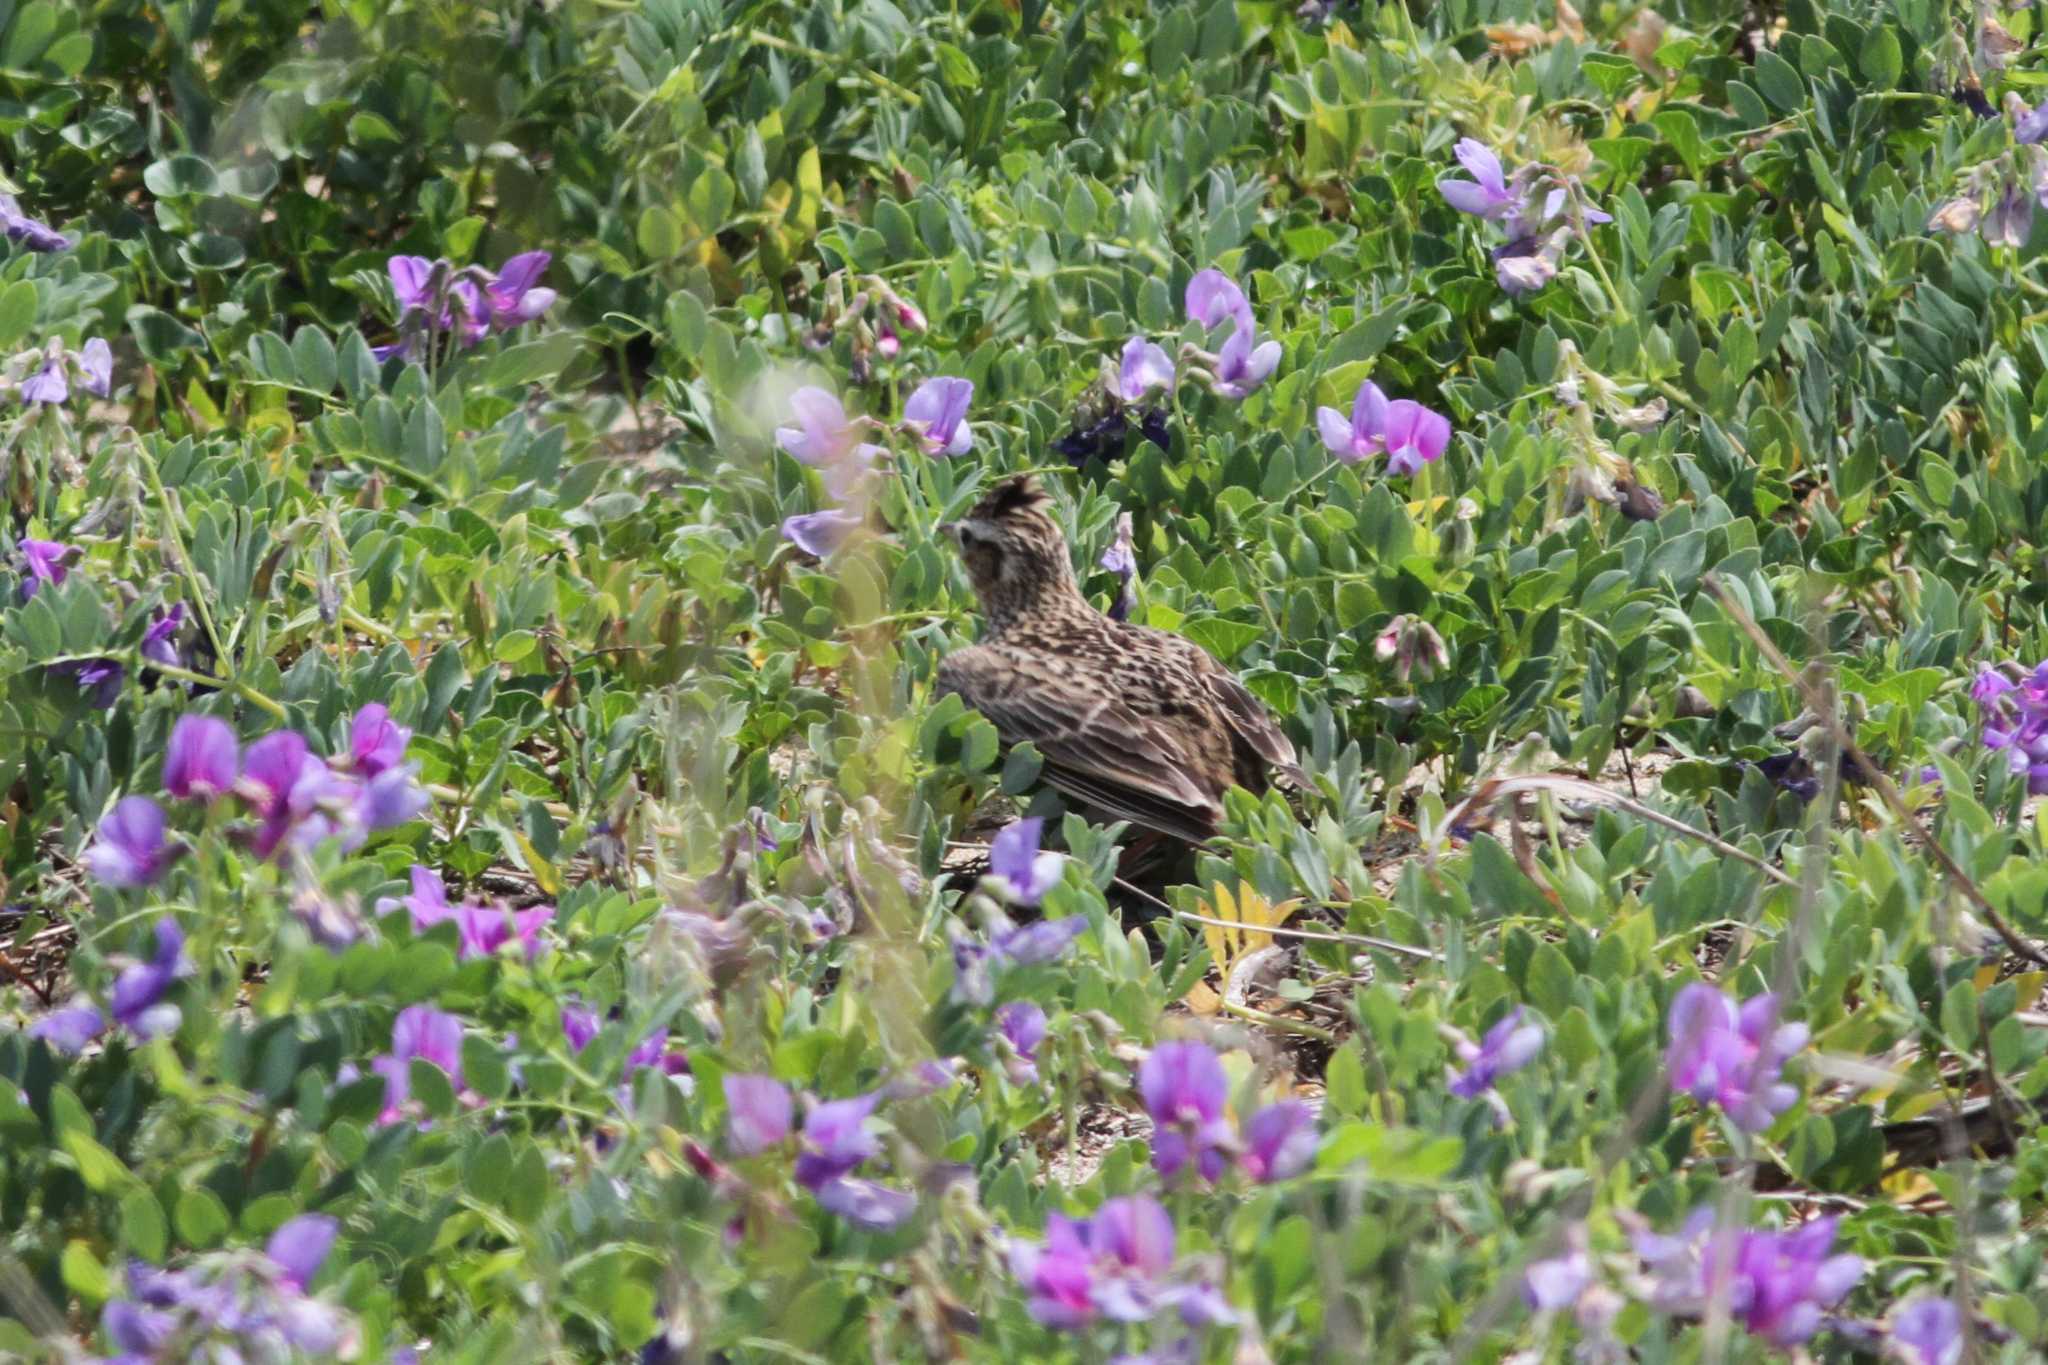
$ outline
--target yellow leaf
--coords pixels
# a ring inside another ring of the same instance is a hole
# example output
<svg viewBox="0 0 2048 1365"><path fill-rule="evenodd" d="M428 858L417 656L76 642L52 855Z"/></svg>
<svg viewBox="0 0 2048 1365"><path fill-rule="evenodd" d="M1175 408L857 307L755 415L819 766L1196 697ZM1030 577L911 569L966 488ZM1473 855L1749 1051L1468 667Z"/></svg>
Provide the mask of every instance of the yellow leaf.
<svg viewBox="0 0 2048 1365"><path fill-rule="evenodd" d="M1304 903L1299 897L1274 904L1266 900L1254 887L1242 883L1235 893L1219 884L1210 900L1197 912L1219 923L1202 923L1203 935L1221 979L1227 981L1234 966L1245 957L1270 945L1274 939L1270 930L1285 923ZM1212 1013L1221 1008L1221 996L1204 982L1198 982L1186 997L1189 1007L1199 1013Z"/></svg>
<svg viewBox="0 0 2048 1365"><path fill-rule="evenodd" d="M514 832L514 837L528 869L543 892L550 896L560 896L562 888L561 880L558 872L550 861L541 856L523 833Z"/></svg>

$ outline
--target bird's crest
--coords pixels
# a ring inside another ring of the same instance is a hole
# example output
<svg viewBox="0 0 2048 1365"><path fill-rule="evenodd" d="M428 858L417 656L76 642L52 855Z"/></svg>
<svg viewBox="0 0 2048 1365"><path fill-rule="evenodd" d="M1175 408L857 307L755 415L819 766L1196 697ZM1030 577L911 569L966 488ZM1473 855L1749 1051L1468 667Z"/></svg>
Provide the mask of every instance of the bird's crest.
<svg viewBox="0 0 2048 1365"><path fill-rule="evenodd" d="M1050 502L1050 496L1032 475L1020 475L1002 480L983 497L969 515L973 519L997 522L1017 512L1035 509Z"/></svg>

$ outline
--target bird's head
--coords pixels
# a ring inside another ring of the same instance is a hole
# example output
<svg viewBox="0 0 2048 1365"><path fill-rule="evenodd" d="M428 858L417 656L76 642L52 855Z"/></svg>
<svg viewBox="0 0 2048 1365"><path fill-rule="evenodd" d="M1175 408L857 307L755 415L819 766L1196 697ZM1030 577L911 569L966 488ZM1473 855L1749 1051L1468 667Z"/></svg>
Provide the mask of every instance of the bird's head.
<svg viewBox="0 0 2048 1365"><path fill-rule="evenodd" d="M961 520L942 524L940 529L956 542L976 593L988 613L999 615L1026 607L1060 590L1077 593L1070 557L1061 531L1042 509L1052 500L1034 478L1025 474L1000 481Z"/></svg>

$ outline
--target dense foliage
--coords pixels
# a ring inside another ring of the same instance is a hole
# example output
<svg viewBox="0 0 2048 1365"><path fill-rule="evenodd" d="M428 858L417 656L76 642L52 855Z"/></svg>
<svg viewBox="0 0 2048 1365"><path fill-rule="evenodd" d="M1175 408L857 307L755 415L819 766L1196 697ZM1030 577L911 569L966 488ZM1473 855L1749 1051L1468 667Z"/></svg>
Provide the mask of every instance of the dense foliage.
<svg viewBox="0 0 2048 1365"><path fill-rule="evenodd" d="M2048 276L2048 118L2036 10L1944 3L1169 0L1161 5L764 0L0 0L0 407L0 1354L32 1360L1375 1360L2032 1359L2045 1349L2048 830L2028 791L2048 791ZM1090 826L1037 783L1039 756L931 687L938 659L976 637L976 601L939 526L1018 470L1043 481L1092 601L1203 644L1281 718L1308 781L1230 800L1224 830L1171 887L1118 875L1123 830Z"/></svg>

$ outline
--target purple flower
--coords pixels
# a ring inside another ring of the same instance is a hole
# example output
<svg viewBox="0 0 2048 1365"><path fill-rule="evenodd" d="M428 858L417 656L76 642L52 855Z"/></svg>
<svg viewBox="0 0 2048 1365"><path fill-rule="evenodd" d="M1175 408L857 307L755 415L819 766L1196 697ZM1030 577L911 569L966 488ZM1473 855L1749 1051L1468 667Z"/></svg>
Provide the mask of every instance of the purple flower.
<svg viewBox="0 0 2048 1365"><path fill-rule="evenodd" d="M91 393L101 397L107 397L111 391L112 357L110 346L104 339L92 338L85 342L76 360L84 387Z"/></svg>
<svg viewBox="0 0 2048 1365"><path fill-rule="evenodd" d="M825 389L809 385L796 390L789 399L797 422L776 428L775 436L780 447L802 463L827 471L828 487L837 480L842 487L834 488L834 496L844 496L844 488L861 474L881 451L877 445L859 442L857 429L837 397Z"/></svg>
<svg viewBox="0 0 2048 1365"><path fill-rule="evenodd" d="M1141 336L1131 336L1122 350L1118 387L1119 397L1127 403L1140 401L1155 388L1172 389L1176 374L1173 361L1162 347Z"/></svg>
<svg viewBox="0 0 2048 1365"><path fill-rule="evenodd" d="M1844 1297L1864 1272L1865 1264L1857 1255L1830 1255L1839 1218L1823 1216L1787 1232L1715 1227L1712 1208L1696 1209L1679 1238L1640 1233L1634 1242L1653 1275L1653 1304L1667 1312L1701 1314L1714 1302L1725 1303L1732 1317L1750 1332L1782 1347L1804 1343L1820 1327L1823 1315Z"/></svg>
<svg viewBox="0 0 2048 1365"><path fill-rule="evenodd" d="M953 456L967 454L973 447L972 429L965 421L975 386L965 378L937 377L925 381L908 399L903 410L905 426L917 434L927 454Z"/></svg>
<svg viewBox="0 0 2048 1365"><path fill-rule="evenodd" d="M1278 340L1269 340L1254 347L1256 332L1247 314L1218 353L1213 386L1216 393L1234 400L1241 400L1260 387L1274 371L1282 356L1282 348Z"/></svg>
<svg viewBox="0 0 2048 1365"><path fill-rule="evenodd" d="M1439 459L1447 448L1452 429L1447 418L1411 400L1401 399L1387 404L1385 439L1389 474L1414 475L1426 464Z"/></svg>
<svg viewBox="0 0 2048 1365"><path fill-rule="evenodd" d="M384 770L356 788L349 814L352 824L365 832L397 827L418 818L427 808L429 803L427 792L416 783L414 768L408 766Z"/></svg>
<svg viewBox="0 0 2048 1365"><path fill-rule="evenodd" d="M458 961L495 956L499 948L517 938L529 959L537 952L539 931L555 914L555 906L542 905L515 912L500 904L485 906L467 902L457 905L448 904L444 880L432 869L416 864L411 869L412 893L398 901L409 911L415 933L422 933L441 922L454 921L458 932Z"/></svg>
<svg viewBox="0 0 2048 1365"><path fill-rule="evenodd" d="M2042 105L2029 109L2022 104L2018 106L2013 133L2015 141L2020 144L2034 144L2048 141L2048 101L2044 101Z"/></svg>
<svg viewBox="0 0 2048 1365"><path fill-rule="evenodd" d="M1101 569L1118 574L1127 582L1136 572L1133 537L1133 524L1131 514L1127 512L1120 512L1118 518L1115 537L1099 558L1098 565Z"/></svg>
<svg viewBox="0 0 2048 1365"><path fill-rule="evenodd" d="M873 1230L886 1230L900 1223L914 1211L917 1198L912 1193L891 1188L874 1181L851 1177L843 1177L826 1183L815 1191L815 1196L820 1206L832 1213L858 1225Z"/></svg>
<svg viewBox="0 0 2048 1365"><path fill-rule="evenodd" d="M991 941L990 951L997 959L1022 966L1041 965L1056 960L1090 926L1086 916L1076 915L1056 920L1041 920L1029 925L997 934Z"/></svg>
<svg viewBox="0 0 2048 1365"><path fill-rule="evenodd" d="M1448 177L1439 180L1436 185L1445 199L1454 209L1490 220L1502 219L1521 208L1522 196L1510 190L1506 182L1503 167L1496 153L1478 140L1468 137L1460 140L1454 148L1455 157L1472 178L1468 180Z"/></svg>
<svg viewBox="0 0 2048 1365"><path fill-rule="evenodd" d="M2035 197L2016 179L2008 179L1980 225L1980 234L1988 245L2019 247L2025 244L2031 232Z"/></svg>
<svg viewBox="0 0 2048 1365"><path fill-rule="evenodd" d="M398 1122L410 1093L410 1063L416 1059L426 1061L443 1071L454 1085L460 1086L463 1027L459 1018L426 1005L413 1005L401 1011L394 1022L392 1052L374 1059L371 1067L386 1079L386 1096L379 1123Z"/></svg>
<svg viewBox="0 0 2048 1365"><path fill-rule="evenodd" d="M1011 1270L1029 1294L1028 1312L1043 1325L1064 1330L1080 1329L1099 1316L1125 1322L1146 1321L1176 1298L1166 1280L1174 1262L1175 1232L1168 1212L1150 1196L1136 1195L1107 1199L1092 1218L1077 1220L1056 1213L1049 1217L1044 1245L1013 1241L1010 1251Z"/></svg>
<svg viewBox="0 0 2048 1365"><path fill-rule="evenodd" d="M1356 463L1385 451L1389 403L1382 390L1370 379L1362 383L1354 399L1349 419L1336 409L1325 406L1317 409L1318 432L1327 449L1343 463Z"/></svg>
<svg viewBox="0 0 2048 1365"><path fill-rule="evenodd" d="M19 202L12 194L0 194L0 230L10 240L19 242L30 250L40 252L51 252L69 249L73 244L72 239L22 212Z"/></svg>
<svg viewBox="0 0 2048 1365"><path fill-rule="evenodd" d="M1476 1098L1493 1087L1498 1078L1520 1069L1536 1056L1543 1044L1544 1034L1540 1024L1522 1022L1524 1011L1517 1005L1488 1030L1478 1046L1461 1039L1455 1050L1468 1069L1452 1077L1449 1087L1452 1094L1468 1099Z"/></svg>
<svg viewBox="0 0 2048 1365"><path fill-rule="evenodd" d="M1126 621L1134 604L1131 586L1136 574L1133 523L1131 513L1121 512L1118 517L1115 537L1097 561L1100 568L1117 574L1120 580L1118 597L1107 612L1111 620Z"/></svg>
<svg viewBox="0 0 2048 1365"><path fill-rule="evenodd" d="M753 1156L777 1146L787 1140L792 1128L793 1108L789 1091L782 1083L769 1076L753 1074L729 1074L721 1081L728 1111L726 1133L728 1150L736 1157Z"/></svg>
<svg viewBox="0 0 2048 1365"><path fill-rule="evenodd" d="M1191 279L1185 292L1185 303L1189 317L1206 329L1212 329L1227 318L1235 320L1240 330L1249 331L1253 325L1250 304L1242 289L1220 270L1210 267L1198 272Z"/></svg>
<svg viewBox="0 0 2048 1365"><path fill-rule="evenodd" d="M118 696L126 671L118 661L102 658L85 660L51 666L53 671L69 677L74 681L90 705L102 710L110 708Z"/></svg>
<svg viewBox="0 0 2048 1365"><path fill-rule="evenodd" d="M802 1133L802 1146L795 1165L796 1179L814 1192L829 1182L849 1174L880 1151L879 1141L866 1125L879 1100L879 1095L869 1095L815 1104L807 1114Z"/></svg>
<svg viewBox="0 0 2048 1365"><path fill-rule="evenodd" d="M412 731L392 721L387 707L380 703L372 703L362 707L356 714L351 723L349 767L364 776L371 778L400 765Z"/></svg>
<svg viewBox="0 0 2048 1365"><path fill-rule="evenodd" d="M862 518L854 514L836 510L825 510L811 513L791 515L782 524L782 535L805 552L822 559L834 553L862 523Z"/></svg>
<svg viewBox="0 0 2048 1365"><path fill-rule="evenodd" d="M1236 1139L1224 1114L1229 1082L1219 1058L1209 1046L1197 1041L1167 1041L1155 1046L1140 1066L1137 1077L1139 1092L1155 1126L1152 1161L1162 1179L1172 1180L1191 1161L1203 1179L1214 1182L1221 1176Z"/></svg>
<svg viewBox="0 0 2048 1365"><path fill-rule="evenodd" d="M552 289L536 287L551 261L550 252L538 250L516 255L507 260L494 280L484 287L492 328L506 330L540 318L556 300L558 294Z"/></svg>
<svg viewBox="0 0 2048 1365"><path fill-rule="evenodd" d="M561 1023L565 1038L573 1052L581 1052L596 1036L601 1028L601 1022L596 1012L580 1004L568 1003L561 1007ZM423 870L415 866L415 875Z"/></svg>
<svg viewBox="0 0 2048 1365"><path fill-rule="evenodd" d="M74 1056L103 1032L106 1026L104 1017L99 1009L81 997L66 1006L49 1012L37 1019L27 1030L29 1037L42 1039L58 1051Z"/></svg>
<svg viewBox="0 0 2048 1365"><path fill-rule="evenodd" d="M1993 707L2000 697L2017 690L2019 685L2015 683L2002 671L1990 665L1982 665L1979 670L1969 691L1970 698L1982 707Z"/></svg>
<svg viewBox="0 0 2048 1365"><path fill-rule="evenodd" d="M1247 1174L1257 1182L1271 1182L1289 1179L1306 1169L1315 1156L1319 1143L1314 1114L1309 1105L1299 1100L1283 1100L1256 1111L1245 1124L1242 1163Z"/></svg>
<svg viewBox="0 0 2048 1365"><path fill-rule="evenodd" d="M1057 852L1041 852L1039 847L1044 823L1042 818L1033 817L1014 822L997 834L990 847L990 872L1006 883L1012 902L1028 906L1036 905L1047 891L1061 880L1064 858Z"/></svg>
<svg viewBox="0 0 2048 1365"><path fill-rule="evenodd" d="M1047 1018L1042 1008L1033 1003L1020 1001L1007 1004L995 1010L994 1021L999 1032L1015 1052L1015 1060L1007 1064L1007 1072L1012 1082L1021 1085L1036 1083L1039 1078L1037 1063L1039 1053L1048 1031Z"/></svg>
<svg viewBox="0 0 2048 1365"><path fill-rule="evenodd" d="M178 855L181 849L165 840L166 820L164 812L151 797L129 796L118 802L98 826L96 841L82 856L82 861L95 878L106 886L122 889L148 886L159 879Z"/></svg>
<svg viewBox="0 0 2048 1365"><path fill-rule="evenodd" d="M1954 1301L1944 1297L1922 1295L1914 1298L1893 1310L1890 1333L1894 1348L1902 1348L1917 1365L1959 1365L1963 1355L1962 1313Z"/></svg>
<svg viewBox="0 0 2048 1365"><path fill-rule="evenodd" d="M266 1244L265 1253L282 1270L284 1280L294 1288L303 1291L326 1259L336 1237L339 1225L337 1218L320 1214L304 1214L287 1221L274 1232Z"/></svg>
<svg viewBox="0 0 2048 1365"><path fill-rule="evenodd" d="M111 995L110 1013L114 1021L145 1040L175 1028L181 1016L176 1006L160 1003L173 981L190 970L183 957L184 935L174 919L166 915L155 924L157 950L150 960L129 966L117 976Z"/></svg>
<svg viewBox="0 0 2048 1365"><path fill-rule="evenodd" d="M49 359L39 370L24 379L19 387L19 396L22 404L64 404L69 398L69 388L64 366L60 359Z"/></svg>
<svg viewBox="0 0 2048 1365"><path fill-rule="evenodd" d="M68 575L67 560L73 555L73 546L60 542L23 538L17 543L26 562L27 576L22 585L23 599L31 598L42 584L58 585L62 583Z"/></svg>
<svg viewBox="0 0 2048 1365"><path fill-rule="evenodd" d="M1529 1308L1539 1312L1554 1312L1574 1306L1593 1279L1591 1260L1583 1248L1575 1248L1560 1257L1530 1263L1524 1271L1523 1296Z"/></svg>
<svg viewBox="0 0 2048 1365"><path fill-rule="evenodd" d="M433 302L435 262L420 256L395 255L387 260L387 270L398 305L402 313L424 310Z"/></svg>
<svg viewBox="0 0 2048 1365"><path fill-rule="evenodd" d="M1667 1063L1673 1087L1704 1103L1718 1104L1738 1127L1749 1132L1761 1132L1798 1099L1798 1088L1780 1079L1783 1062L1807 1043L1808 1029L1802 1024L1778 1025L1779 1003L1775 994L1758 995L1738 1008L1726 995L1703 983L1691 983L1680 991L1670 1009Z"/></svg>
<svg viewBox="0 0 2048 1365"><path fill-rule="evenodd" d="M1499 287L1511 296L1518 296L1544 288L1556 277L1562 258L1564 246L1570 235L1568 229L1559 229L1547 234L1528 234L1514 238L1491 253Z"/></svg>
<svg viewBox="0 0 2048 1365"><path fill-rule="evenodd" d="M103 1309L102 1326L110 1343L128 1355L124 1359L148 1360L167 1345L178 1325L178 1318L170 1311L116 1298Z"/></svg>
<svg viewBox="0 0 2048 1365"><path fill-rule="evenodd" d="M181 663L175 641L186 620L187 611L184 602L177 602L156 611L142 638L139 654L145 659L167 667L179 667Z"/></svg>

